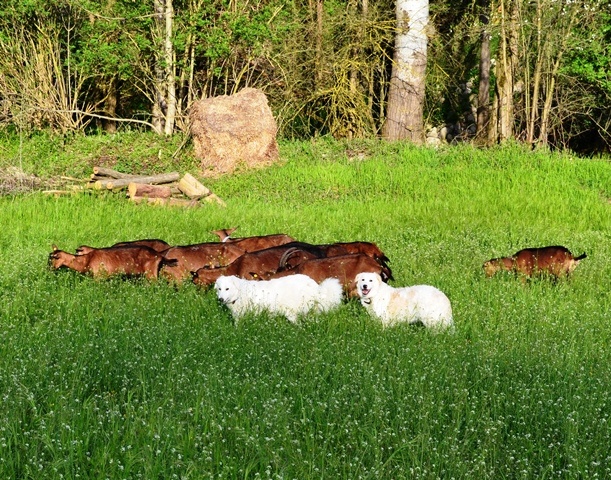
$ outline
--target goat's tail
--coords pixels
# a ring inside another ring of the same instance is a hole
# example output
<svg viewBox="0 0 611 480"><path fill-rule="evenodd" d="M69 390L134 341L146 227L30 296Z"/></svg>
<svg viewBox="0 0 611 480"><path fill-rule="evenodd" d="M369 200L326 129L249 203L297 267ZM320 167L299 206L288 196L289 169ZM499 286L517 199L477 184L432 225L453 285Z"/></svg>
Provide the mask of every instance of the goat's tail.
<svg viewBox="0 0 611 480"><path fill-rule="evenodd" d="M583 259L587 257L587 255L588 254L584 253L582 255L575 257L574 258L575 261L578 261Z"/></svg>

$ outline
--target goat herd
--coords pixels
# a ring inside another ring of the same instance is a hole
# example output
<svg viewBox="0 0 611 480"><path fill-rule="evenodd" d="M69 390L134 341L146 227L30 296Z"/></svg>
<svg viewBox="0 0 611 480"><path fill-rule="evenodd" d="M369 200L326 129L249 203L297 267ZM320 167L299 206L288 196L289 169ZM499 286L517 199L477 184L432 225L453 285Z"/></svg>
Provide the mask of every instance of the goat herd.
<svg viewBox="0 0 611 480"><path fill-rule="evenodd" d="M419 323L431 329L454 329L452 310L448 297L435 287L424 285L396 288L387 284L393 278L388 258L375 243L361 241L324 244L312 244L299 241L285 234L277 234L239 238L231 237L236 228L213 231L220 241L178 246L172 246L163 240L149 239L118 243L109 247L97 248L84 245L77 248L74 255L54 247L49 256L49 264L52 269L68 268L100 279L115 275L140 276L155 280L161 277L177 285L189 280L202 287L214 285L218 297L229 309L236 320L248 312L258 313L265 311L285 316L289 321L296 322L299 316L309 312L325 312L339 306L344 298L358 298L368 312L387 326L400 322ZM527 277L541 271L556 277L568 275L586 255L575 257L563 246L521 250L511 257L493 259L484 263L483 268L488 277L501 270L513 271Z"/></svg>

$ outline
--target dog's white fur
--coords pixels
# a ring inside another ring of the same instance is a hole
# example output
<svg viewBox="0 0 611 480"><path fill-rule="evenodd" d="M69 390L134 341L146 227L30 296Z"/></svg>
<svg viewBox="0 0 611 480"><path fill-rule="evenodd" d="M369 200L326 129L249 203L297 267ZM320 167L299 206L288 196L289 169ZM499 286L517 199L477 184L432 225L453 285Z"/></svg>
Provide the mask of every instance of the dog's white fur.
<svg viewBox="0 0 611 480"><path fill-rule="evenodd" d="M450 300L441 290L429 285L419 285L408 287L395 288L383 282L379 274L366 272L357 274L355 279L361 303L371 315L381 320L384 326L390 326L400 322L415 323L422 323L425 327L433 329L454 329L452 310Z"/></svg>
<svg viewBox="0 0 611 480"><path fill-rule="evenodd" d="M227 305L236 320L248 312L260 313L264 311L285 316L291 322L297 322L298 316L311 311L320 312L325 312L341 305L343 289L338 279L330 278L323 281L320 285L310 277L299 274L264 281L248 280L233 276L220 276L214 284L218 299Z"/></svg>

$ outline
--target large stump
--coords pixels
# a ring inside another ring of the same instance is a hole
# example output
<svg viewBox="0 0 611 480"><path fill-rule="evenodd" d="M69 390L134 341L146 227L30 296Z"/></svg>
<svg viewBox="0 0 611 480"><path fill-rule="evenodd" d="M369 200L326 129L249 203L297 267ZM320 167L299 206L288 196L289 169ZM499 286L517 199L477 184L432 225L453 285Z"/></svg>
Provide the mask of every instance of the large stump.
<svg viewBox="0 0 611 480"><path fill-rule="evenodd" d="M278 147L276 139L277 125L268 104L266 96L262 91L252 88L246 88L234 95L209 98L194 102L190 112L191 132L193 136L195 155L201 160L202 174L206 176L213 176L232 172L239 166L250 168L270 164L278 159Z"/></svg>

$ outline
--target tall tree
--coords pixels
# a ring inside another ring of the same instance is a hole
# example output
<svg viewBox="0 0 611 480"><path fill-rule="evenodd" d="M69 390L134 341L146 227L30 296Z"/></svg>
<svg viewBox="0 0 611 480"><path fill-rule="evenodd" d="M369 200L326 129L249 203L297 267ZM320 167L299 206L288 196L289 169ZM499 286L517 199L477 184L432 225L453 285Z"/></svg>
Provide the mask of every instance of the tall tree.
<svg viewBox="0 0 611 480"><path fill-rule="evenodd" d="M490 43L490 33L488 29L489 18L487 10L480 14L480 21L482 28L480 35L481 39L479 69L479 82L478 97L477 116L476 120L477 124L477 138L486 142L488 136L487 129L489 124L490 110L489 100L490 84L490 68L491 64ZM486 9L486 5L481 8Z"/></svg>
<svg viewBox="0 0 611 480"><path fill-rule="evenodd" d="M396 0L396 31L394 55L388 98L386 123L383 128L383 137L389 140L407 139L417 144L422 143L424 139L423 112L425 93L425 79L427 59L427 29L429 18L429 0Z"/></svg>
<svg viewBox="0 0 611 480"><path fill-rule="evenodd" d="M174 12L172 0L154 0L156 27L156 44L159 49L156 55L155 72L155 102L153 106L153 123L156 133L169 135L173 134L176 111L176 87L175 64L175 55L173 45L173 28Z"/></svg>

